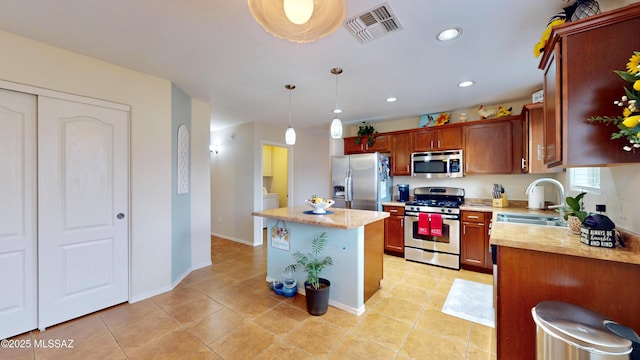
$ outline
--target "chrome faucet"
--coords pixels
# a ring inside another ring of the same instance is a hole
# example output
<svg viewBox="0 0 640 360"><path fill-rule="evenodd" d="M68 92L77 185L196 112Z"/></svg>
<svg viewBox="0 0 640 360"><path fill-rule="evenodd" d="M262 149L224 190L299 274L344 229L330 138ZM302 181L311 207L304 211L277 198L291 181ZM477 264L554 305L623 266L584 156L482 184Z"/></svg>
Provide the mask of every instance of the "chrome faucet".
<svg viewBox="0 0 640 360"><path fill-rule="evenodd" d="M544 182L548 182L554 184L558 188L560 199L560 204L548 206L549 209L559 209L562 215L565 208L566 208L565 195L565 191L563 185L557 180L550 178L541 178L533 181L526 189L525 194L531 195L534 187L540 183Z"/></svg>

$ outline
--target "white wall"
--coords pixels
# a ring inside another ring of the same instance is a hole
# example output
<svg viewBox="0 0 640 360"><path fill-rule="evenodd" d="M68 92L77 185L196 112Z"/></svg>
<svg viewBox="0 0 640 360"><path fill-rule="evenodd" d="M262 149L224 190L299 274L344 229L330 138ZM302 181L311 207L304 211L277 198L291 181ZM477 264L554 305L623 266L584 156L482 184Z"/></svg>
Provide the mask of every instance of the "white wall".
<svg viewBox="0 0 640 360"><path fill-rule="evenodd" d="M192 242L191 246L192 254L192 268L196 269L212 264L210 255L211 245L210 237L211 233L210 170L210 153L209 149L210 139L210 104L197 100L191 100L192 111L191 128L191 190L192 194L191 201L191 232Z"/></svg>
<svg viewBox="0 0 640 360"><path fill-rule="evenodd" d="M605 204L607 209L606 214L618 227L640 234L640 215L638 211L640 200L640 194L637 184L640 184L640 163L631 164L606 167L600 168L601 176L601 180L600 189L596 192L588 192L583 199L585 210L589 212L595 212L595 204ZM567 188L568 195L576 196L582 189L571 189L568 174L558 178ZM640 162L640 151L638 154L638 161Z"/></svg>
<svg viewBox="0 0 640 360"><path fill-rule="evenodd" d="M170 289L171 281L171 87L171 81L134 71L62 49L4 32L0 31L0 48L2 52L0 59L0 79L23 84L131 105L130 137L131 181L130 193L131 255L131 272L130 299L135 301ZM193 193L193 198L197 199L200 194Z"/></svg>
<svg viewBox="0 0 640 360"><path fill-rule="evenodd" d="M211 185L211 230L213 235L248 244L253 244L253 220L250 214L253 210L254 178L254 163L261 163L261 159L257 160L254 154L254 123L247 123L238 126L227 128L211 133L211 143L219 145L219 154L211 153L210 171ZM262 176L261 169L258 176Z"/></svg>

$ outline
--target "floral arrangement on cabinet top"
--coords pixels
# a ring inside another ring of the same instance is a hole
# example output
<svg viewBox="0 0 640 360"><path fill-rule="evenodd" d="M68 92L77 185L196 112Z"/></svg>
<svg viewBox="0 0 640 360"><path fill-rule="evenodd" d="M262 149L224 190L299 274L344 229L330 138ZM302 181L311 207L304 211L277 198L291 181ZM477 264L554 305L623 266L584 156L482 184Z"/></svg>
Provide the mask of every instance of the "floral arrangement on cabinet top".
<svg viewBox="0 0 640 360"><path fill-rule="evenodd" d="M621 115L613 117L607 116L593 116L587 120L592 123L597 122L607 124L613 123L620 130L611 134L611 139L626 138L630 143L622 148L626 151L631 151L640 148L640 104L637 103L640 98L640 52L634 51L626 66L626 71L615 70L613 71L631 86L624 88L625 95L619 100L613 101L616 105L623 108Z"/></svg>

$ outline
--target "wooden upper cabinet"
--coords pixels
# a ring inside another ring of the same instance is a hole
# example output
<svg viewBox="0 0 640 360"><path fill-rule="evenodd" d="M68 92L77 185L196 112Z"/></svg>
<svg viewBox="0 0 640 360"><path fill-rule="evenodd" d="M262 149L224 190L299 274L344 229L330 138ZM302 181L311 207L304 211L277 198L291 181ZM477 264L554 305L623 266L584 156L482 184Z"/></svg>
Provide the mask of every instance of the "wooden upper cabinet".
<svg viewBox="0 0 640 360"><path fill-rule="evenodd" d="M411 138L410 133L406 132L407 133L400 133L391 135L391 176L407 176L411 175L411 170L410 166L411 158Z"/></svg>
<svg viewBox="0 0 640 360"><path fill-rule="evenodd" d="M437 130L438 149L443 150L454 150L462 148L462 127L455 127L453 128L449 128L441 129Z"/></svg>
<svg viewBox="0 0 640 360"><path fill-rule="evenodd" d="M382 135L378 134L380 135L376 135L375 140L370 147L367 143L367 139L363 137L359 145L356 142L357 137L349 137L343 139L344 143L344 155L363 153L381 152L383 153L391 151L391 143L389 135Z"/></svg>
<svg viewBox="0 0 640 360"><path fill-rule="evenodd" d="M640 161L640 153L623 151L622 147L628 143L625 139L611 140L611 134L618 130L614 127L598 123L591 124L585 121L593 116L621 116L621 108L613 104L614 100L619 100L624 93L623 86L629 86L615 74L613 70L624 70L631 55L640 49L640 36L625 36L625 34L637 34L640 27L640 3L635 3L624 7L554 27L545 48L539 67L544 73L544 124L545 162L551 166L592 166Z"/></svg>
<svg viewBox="0 0 640 360"><path fill-rule="evenodd" d="M528 133L528 141L525 142L527 145L525 158L527 158L528 170L529 173L550 173L563 171L563 168L557 167L548 167L545 163L545 148L543 139L544 137L544 103L527 104L523 108L522 113L525 123L525 133Z"/></svg>
<svg viewBox="0 0 640 360"><path fill-rule="evenodd" d="M557 74L557 70L556 59L558 50L554 48L554 53L550 55L548 63L545 69L543 86L545 101L543 105L542 140L543 164L551 167L562 163L562 147L561 143L562 137L562 123L561 119L559 95L557 89L561 88L561 79Z"/></svg>
<svg viewBox="0 0 640 360"><path fill-rule="evenodd" d="M412 132L411 134L412 152L442 150L447 150L462 149L462 128L457 126L453 127L448 126L444 128L423 128Z"/></svg>
<svg viewBox="0 0 640 360"><path fill-rule="evenodd" d="M500 119L480 121L476 124L472 124L464 126L464 170L465 174L517 174L525 172L526 168L522 150L524 146L522 133L523 129L521 117L509 117Z"/></svg>
<svg viewBox="0 0 640 360"><path fill-rule="evenodd" d="M370 146L363 140L366 150L367 148L366 152L390 152L391 148L391 145L390 136L386 135L376 135L374 143Z"/></svg>

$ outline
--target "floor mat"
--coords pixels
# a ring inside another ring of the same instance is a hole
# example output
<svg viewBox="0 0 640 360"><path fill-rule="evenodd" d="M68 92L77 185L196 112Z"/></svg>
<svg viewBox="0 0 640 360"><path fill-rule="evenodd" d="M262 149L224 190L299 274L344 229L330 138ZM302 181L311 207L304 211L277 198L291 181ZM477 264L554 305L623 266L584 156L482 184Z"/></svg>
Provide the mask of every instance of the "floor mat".
<svg viewBox="0 0 640 360"><path fill-rule="evenodd" d="M460 279L455 279L441 312L454 316L478 323L490 327L495 327L495 320L493 304L493 289L491 285Z"/></svg>

